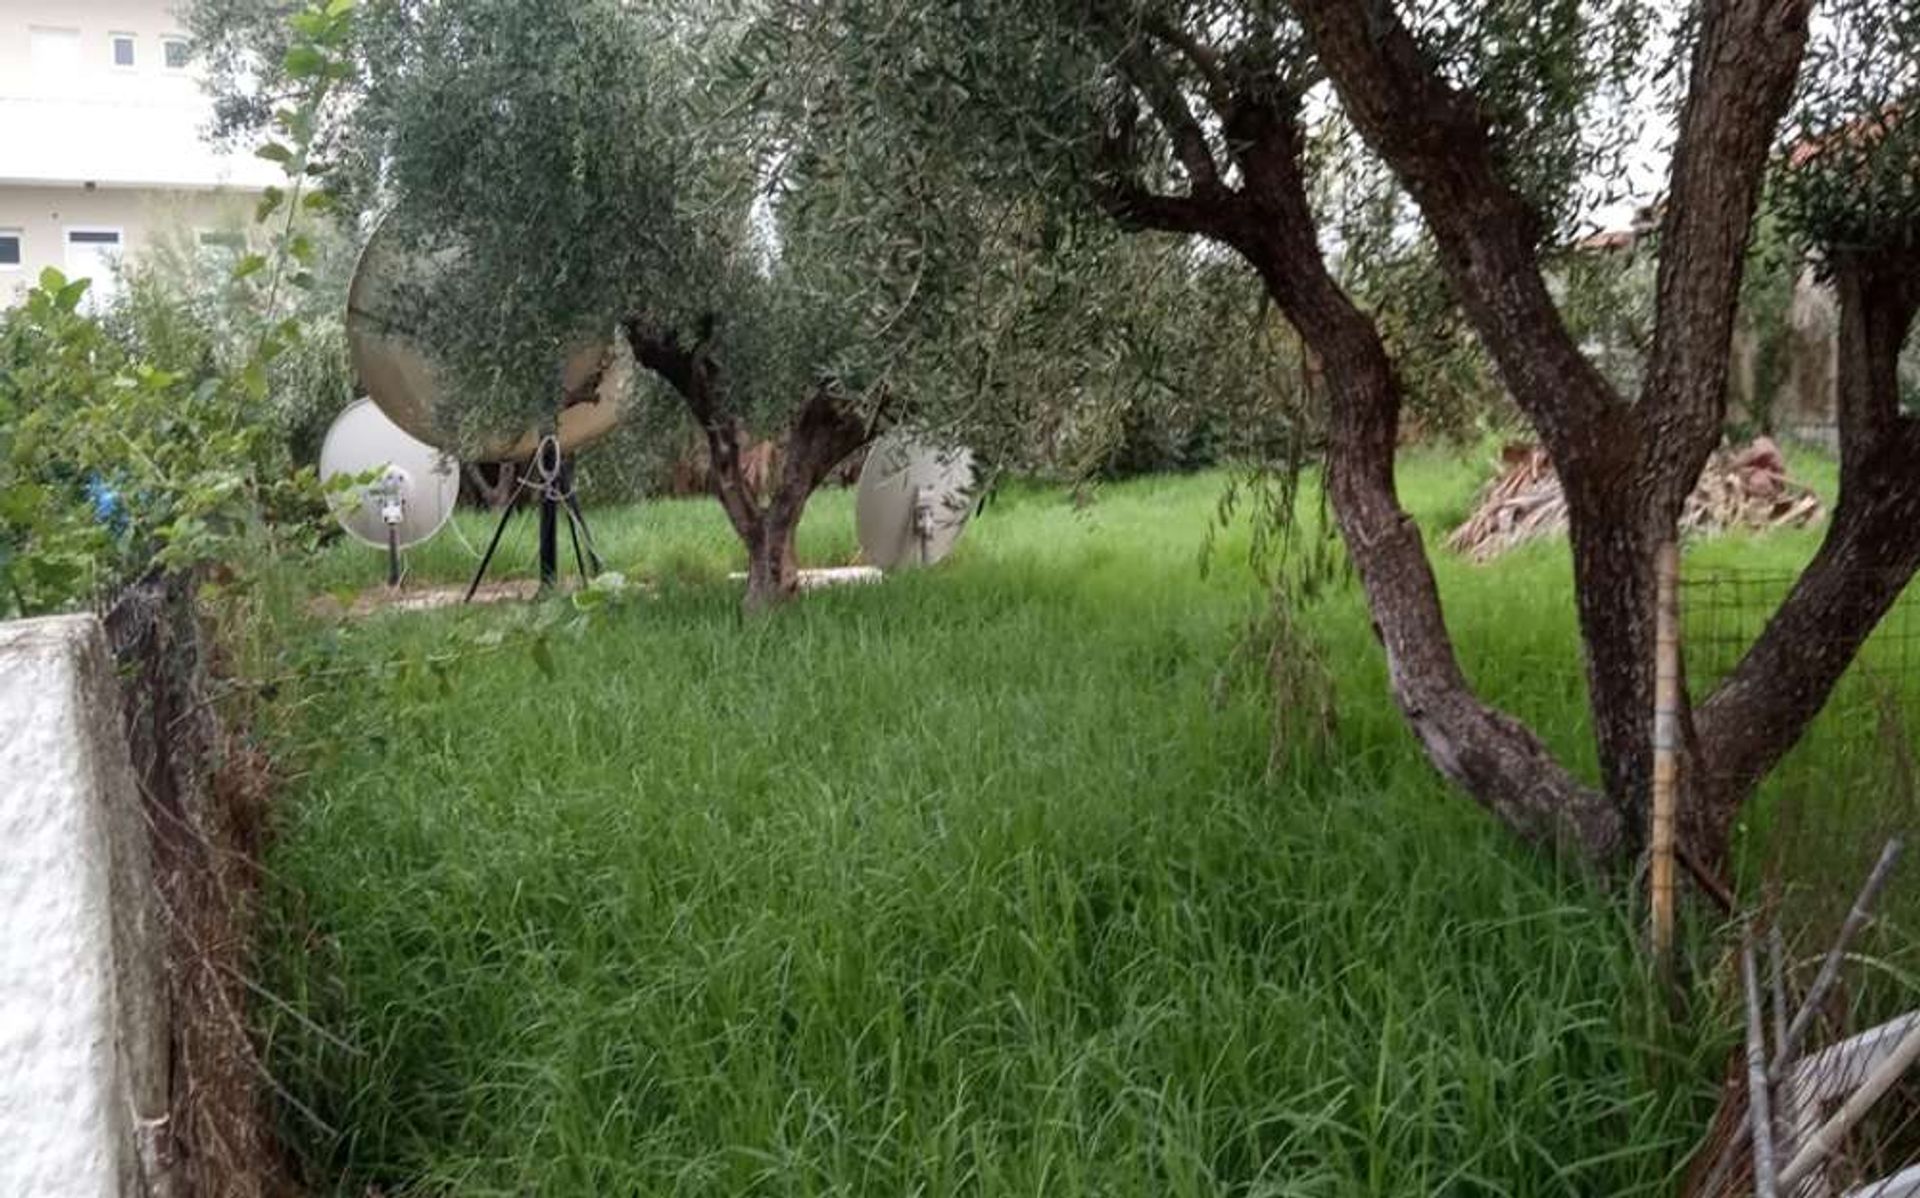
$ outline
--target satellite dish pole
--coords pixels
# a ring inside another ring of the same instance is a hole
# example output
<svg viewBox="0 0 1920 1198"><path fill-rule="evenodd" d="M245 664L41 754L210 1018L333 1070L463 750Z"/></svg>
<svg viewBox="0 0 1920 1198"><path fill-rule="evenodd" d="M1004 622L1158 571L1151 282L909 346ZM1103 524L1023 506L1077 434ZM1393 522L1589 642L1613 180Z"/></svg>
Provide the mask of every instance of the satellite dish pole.
<svg viewBox="0 0 1920 1198"><path fill-rule="evenodd" d="M535 452L534 467L540 486L540 501L538 535L539 584L542 591L550 590L558 581L557 524L559 496L565 484L565 464L556 434L557 420L543 422L540 441Z"/></svg>
<svg viewBox="0 0 1920 1198"><path fill-rule="evenodd" d="M563 451L557 417L542 422L539 438L522 477L521 486L538 490L537 556L540 588L545 592L557 584L559 576L558 525L561 514L565 514L576 563L583 582L591 580L601 569L601 562L593 543L573 482L573 464ZM465 595L465 601L471 601L484 578L517 504L509 499Z"/></svg>
<svg viewBox="0 0 1920 1198"><path fill-rule="evenodd" d="M388 571L387 584L390 590L398 590L401 581L398 530L403 511L402 505L397 502L383 505L383 518L387 527Z"/></svg>

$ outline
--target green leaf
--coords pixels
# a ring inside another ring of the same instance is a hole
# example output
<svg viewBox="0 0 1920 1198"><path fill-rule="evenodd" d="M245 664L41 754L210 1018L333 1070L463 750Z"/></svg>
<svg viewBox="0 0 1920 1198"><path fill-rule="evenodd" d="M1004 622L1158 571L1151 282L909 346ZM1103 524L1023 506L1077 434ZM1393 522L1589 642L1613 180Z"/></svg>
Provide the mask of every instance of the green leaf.
<svg viewBox="0 0 1920 1198"><path fill-rule="evenodd" d="M264 189L255 211L254 219L256 223L265 222L278 208L284 200L285 194L281 188L271 186Z"/></svg>
<svg viewBox="0 0 1920 1198"><path fill-rule="evenodd" d="M294 157L294 151L281 142L271 141L255 149L255 155L259 158L283 164L290 164Z"/></svg>
<svg viewBox="0 0 1920 1198"><path fill-rule="evenodd" d="M237 282L244 280L265 269L268 264L267 258L257 253L251 253L242 258L235 266L231 274L232 280Z"/></svg>
<svg viewBox="0 0 1920 1198"><path fill-rule="evenodd" d="M327 70L330 61L324 53L311 45L295 45L288 50L283 61L283 66L287 74L293 79L307 79L319 76Z"/></svg>
<svg viewBox="0 0 1920 1198"><path fill-rule="evenodd" d="M243 390L249 397L257 400L265 398L268 390L268 381L265 362L258 358L247 362L241 373L240 384Z"/></svg>
<svg viewBox="0 0 1920 1198"><path fill-rule="evenodd" d="M546 678L551 680L558 675L547 636L541 635L534 638L531 643L531 656L536 666Z"/></svg>
<svg viewBox="0 0 1920 1198"><path fill-rule="evenodd" d="M301 37L310 40L317 40L325 37L328 32L327 14L322 10L311 8L294 14L289 21L291 28Z"/></svg>

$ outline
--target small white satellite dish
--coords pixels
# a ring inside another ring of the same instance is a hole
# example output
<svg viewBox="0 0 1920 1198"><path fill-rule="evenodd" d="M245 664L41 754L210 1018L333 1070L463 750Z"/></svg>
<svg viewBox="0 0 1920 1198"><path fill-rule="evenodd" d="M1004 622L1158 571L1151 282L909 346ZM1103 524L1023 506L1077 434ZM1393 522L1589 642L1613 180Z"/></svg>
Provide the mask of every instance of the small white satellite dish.
<svg viewBox="0 0 1920 1198"><path fill-rule="evenodd" d="M420 441L439 445L434 409L442 393L442 371L409 328L400 285L406 281L430 288L440 268L435 256L410 251L383 225L376 229L363 249L349 288L346 328L353 365L367 394L393 422ZM614 351L611 331L606 341L582 345L566 356L561 379L568 395L583 389L597 370L603 372L590 400L569 404L559 415L557 433L560 449L567 454L610 433L624 416L631 369L629 357ZM478 456L481 461L530 459L539 441L532 431L519 438L486 445Z"/></svg>
<svg viewBox="0 0 1920 1198"><path fill-rule="evenodd" d="M950 554L971 513L974 479L972 454L964 448L940 448L908 433L893 433L873 444L863 468L856 498L857 536L867 561L887 571L934 564Z"/></svg>
<svg viewBox="0 0 1920 1198"><path fill-rule="evenodd" d="M374 475L373 480L330 495L329 503L337 520L350 536L390 552L389 584L398 584L398 551L428 539L448 523L457 500L458 478L454 461L444 453L408 434L366 398L349 405L333 422L323 443L319 470L323 482L342 476Z"/></svg>

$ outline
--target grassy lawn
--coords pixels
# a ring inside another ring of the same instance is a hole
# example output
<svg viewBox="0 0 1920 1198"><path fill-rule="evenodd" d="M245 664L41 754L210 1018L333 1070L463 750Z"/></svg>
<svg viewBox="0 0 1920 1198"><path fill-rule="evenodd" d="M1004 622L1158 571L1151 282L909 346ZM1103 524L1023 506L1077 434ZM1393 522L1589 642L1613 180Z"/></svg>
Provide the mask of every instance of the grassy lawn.
<svg viewBox="0 0 1920 1198"><path fill-rule="evenodd" d="M662 586L554 645L552 680L522 651L483 656L435 679L345 671L289 697L284 736L301 771L283 795L269 882L262 1017L288 1129L318 1192L410 1194L1651 1195L1666 1192L1709 1111L1725 1044L1718 1011L1674 1029L1643 979L1627 904L1523 852L1425 767L1385 696L1383 666L1352 586L1323 600L1312 617L1342 698L1333 749L1273 771L1261 590L1244 566L1245 524L1217 532L1209 571L1198 564L1224 479L1204 476L1110 486L1084 509L1042 489L1003 494L940 571L814 596L767 620L743 624L726 573L734 553L716 504L689 500L593 514L609 565ZM1488 569L1442 561L1442 580L1470 673L1577 759L1584 740L1565 548L1542 545ZM381 616L302 632L350 666L520 618L499 609ZM1432 529L1465 512L1482 466L1420 456L1404 470L1409 502ZM818 499L800 540L810 565L852 557L850 495ZM1689 567L1796 565L1813 534L1704 545ZM415 578L459 580L473 560L451 534L413 555ZM376 581L378 557L346 545L318 568L322 588ZM531 522L522 523L508 565L526 571ZM487 521L463 517L466 540L483 544Z"/></svg>

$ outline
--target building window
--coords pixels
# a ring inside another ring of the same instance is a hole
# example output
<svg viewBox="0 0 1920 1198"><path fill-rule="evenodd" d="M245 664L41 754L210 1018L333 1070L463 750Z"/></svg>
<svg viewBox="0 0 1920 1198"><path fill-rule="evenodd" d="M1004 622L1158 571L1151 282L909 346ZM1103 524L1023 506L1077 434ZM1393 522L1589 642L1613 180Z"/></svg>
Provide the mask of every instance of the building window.
<svg viewBox="0 0 1920 1198"><path fill-rule="evenodd" d="M21 231L16 229L0 229L0 270L12 270L21 268L23 243Z"/></svg>
<svg viewBox="0 0 1920 1198"><path fill-rule="evenodd" d="M135 54L135 39L132 34L111 34L112 63L117 68L131 68L136 65Z"/></svg>
<svg viewBox="0 0 1920 1198"><path fill-rule="evenodd" d="M170 70L183 70L187 67L191 54L191 45L187 39L175 35L162 38L163 60L164 66Z"/></svg>

